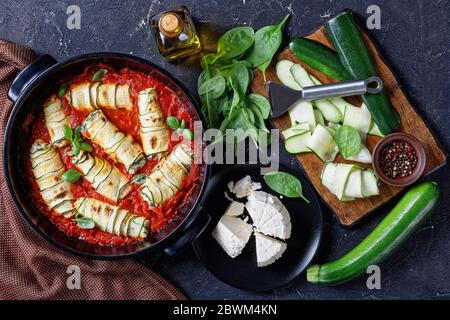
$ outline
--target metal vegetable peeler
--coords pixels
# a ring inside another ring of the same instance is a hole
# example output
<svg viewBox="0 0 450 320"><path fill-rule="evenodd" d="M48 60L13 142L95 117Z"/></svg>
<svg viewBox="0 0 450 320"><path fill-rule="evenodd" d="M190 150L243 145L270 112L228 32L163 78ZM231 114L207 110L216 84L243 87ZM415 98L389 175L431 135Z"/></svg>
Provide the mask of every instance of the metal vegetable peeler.
<svg viewBox="0 0 450 320"><path fill-rule="evenodd" d="M283 85L277 83L271 82L266 83L269 89L269 94L272 108L271 115L272 118L278 117L287 111L295 103L300 100L313 100L334 97L341 97L346 96L359 95L367 93L374 94L381 92L383 85L382 80L377 75L364 80L346 81L344 82L305 87L301 90L295 90Z"/></svg>

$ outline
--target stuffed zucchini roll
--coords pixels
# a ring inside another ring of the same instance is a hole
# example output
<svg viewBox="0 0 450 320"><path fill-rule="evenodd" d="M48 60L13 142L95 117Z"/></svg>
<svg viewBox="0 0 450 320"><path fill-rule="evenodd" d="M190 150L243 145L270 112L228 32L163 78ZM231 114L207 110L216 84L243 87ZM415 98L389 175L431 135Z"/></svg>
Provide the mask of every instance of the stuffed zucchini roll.
<svg viewBox="0 0 450 320"><path fill-rule="evenodd" d="M94 156L86 152L82 152L77 156L72 158L72 162L75 166L83 175L83 176L99 194L112 201L117 203L121 199L125 197L131 190L131 186L127 178L121 173L119 169L107 161L99 157Z"/></svg>
<svg viewBox="0 0 450 320"><path fill-rule="evenodd" d="M187 145L179 143L169 155L157 164L140 189L140 194L150 205L154 206L162 203L174 196L181 186L184 179L187 175L193 160L193 153L191 148Z"/></svg>
<svg viewBox="0 0 450 320"><path fill-rule="evenodd" d="M140 133L143 149L148 159L151 159L155 157L160 157L166 153L169 143L169 131L165 122L164 115L159 105L156 91L152 88L148 88L139 92L138 102L140 126Z"/></svg>
<svg viewBox="0 0 450 320"><path fill-rule="evenodd" d="M58 147L65 146L68 142L64 137L64 124L70 127L70 123L64 112L60 99L55 95L54 95L46 101L43 108L44 110L44 118L46 126L50 136L51 143Z"/></svg>
<svg viewBox="0 0 450 320"><path fill-rule="evenodd" d="M136 238L143 238L147 237L150 227L150 220L135 214L127 209L122 209L117 206L106 203L93 198L81 197L75 202L76 212L85 218L92 219L96 227L103 231L117 235Z"/></svg>
<svg viewBox="0 0 450 320"><path fill-rule="evenodd" d="M97 110L90 113L83 123L81 128L82 134L103 148L114 161L122 163L130 173L134 173L145 164L146 160L145 155L139 144L135 142L131 135L126 135L120 131L114 124L107 119L101 110Z"/></svg>
<svg viewBox="0 0 450 320"><path fill-rule="evenodd" d="M126 84L91 82L83 82L70 85L70 97L71 105L74 109L82 111L94 111L95 109L102 108L116 109L121 108L131 110L133 106L130 93L130 86Z"/></svg>
<svg viewBox="0 0 450 320"><path fill-rule="evenodd" d="M65 168L57 150L53 145L45 143L43 140L38 139L32 144L30 151L30 156L33 174L39 188L40 194L50 210L59 215L64 214L70 214L74 208L73 202L74 198L71 191L71 186L69 182L61 180L61 176L65 173Z"/></svg>

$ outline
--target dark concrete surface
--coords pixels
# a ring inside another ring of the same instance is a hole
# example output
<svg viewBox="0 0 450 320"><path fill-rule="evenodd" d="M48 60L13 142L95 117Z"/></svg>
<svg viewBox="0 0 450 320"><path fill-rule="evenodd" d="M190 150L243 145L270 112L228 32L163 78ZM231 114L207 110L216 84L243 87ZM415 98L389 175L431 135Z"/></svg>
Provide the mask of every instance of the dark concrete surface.
<svg viewBox="0 0 450 320"><path fill-rule="evenodd" d="M229 28L245 24L256 28L280 21L284 15L291 12L291 18L286 27L285 38L304 35L312 31L327 19L345 8L352 9L365 19L368 15L365 9L372 4L380 5L382 23L381 30L374 30L370 32L380 46L385 57L395 71L404 89L411 98L414 104L436 133L446 149L450 142L450 112L449 106L450 80L449 53L450 49L449 0L405 0L325 1L263 0L221 1L217 0L153 1L28 1L2 0L0 4L0 37L29 46L41 54L49 54L60 60L87 52L104 51L115 51L129 53L146 58L166 68L195 92L198 68L165 63L156 51L153 40L146 23L149 17L156 13L182 3L188 6L199 23L212 23L219 33ZM196 258L192 248L173 258L162 257L146 263L176 284L191 299L349 299L450 298L450 227L448 215L450 205L449 192L450 169L444 167L430 177L441 186L443 198L439 207L423 228L407 242L399 252L381 266L382 275L381 290L367 290L365 277L337 287L321 287L308 284L302 279L292 287L278 291L257 294L236 289L222 283L211 275ZM324 238L316 262L324 262L339 257L359 242L385 215L391 206L387 205L350 230L342 228L328 210L324 207ZM69 30L66 26L66 10L69 4L79 4L82 13L80 30ZM283 152L281 162L292 167L298 166L292 157Z"/></svg>

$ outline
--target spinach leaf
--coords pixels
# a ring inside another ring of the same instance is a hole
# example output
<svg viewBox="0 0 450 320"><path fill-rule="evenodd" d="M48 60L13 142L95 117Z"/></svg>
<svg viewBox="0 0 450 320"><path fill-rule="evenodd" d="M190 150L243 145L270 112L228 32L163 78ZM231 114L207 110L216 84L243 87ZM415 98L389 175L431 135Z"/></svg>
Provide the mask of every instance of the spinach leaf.
<svg viewBox="0 0 450 320"><path fill-rule="evenodd" d="M357 130L350 126L346 125L343 125L337 129L334 138L335 142L344 158L347 158L358 153L361 147L361 138Z"/></svg>
<svg viewBox="0 0 450 320"><path fill-rule="evenodd" d="M264 96L257 94L251 93L253 94L249 94L248 99L251 104L257 107L260 111L263 118L263 119L267 119L270 115L271 107L270 103Z"/></svg>
<svg viewBox="0 0 450 320"><path fill-rule="evenodd" d="M225 90L226 86L225 80L223 76L217 75L207 80L203 83L201 85L198 89L198 92L200 96L205 95L207 95L209 99L215 99L221 96Z"/></svg>
<svg viewBox="0 0 450 320"><path fill-rule="evenodd" d="M231 110L241 102L244 101L247 90L249 83L248 70L244 63L236 62L230 72L229 77L229 81L234 93L231 108Z"/></svg>
<svg viewBox="0 0 450 320"><path fill-rule="evenodd" d="M283 26L289 17L288 14L278 25L274 25L266 26L258 30L255 34L255 41L254 45L246 57L246 60L252 63L253 67L257 67L264 64L274 56L280 45L282 40L282 34L281 30Z"/></svg>
<svg viewBox="0 0 450 320"><path fill-rule="evenodd" d="M302 186L300 180L294 176L285 172L277 171L275 172L271 172L264 175L264 180L269 187L276 192L289 198L301 198L308 203L311 202L302 194Z"/></svg>
<svg viewBox="0 0 450 320"><path fill-rule="evenodd" d="M248 48L250 48L254 41L255 36L254 31L251 27L238 27L228 31L223 35L219 38L217 45L217 54L213 62L213 63L218 59L231 59L241 55L246 52Z"/></svg>
<svg viewBox="0 0 450 320"><path fill-rule="evenodd" d="M69 169L71 170L66 171L61 177L62 180L70 183L74 183L74 182L78 181L81 176L81 173L74 169Z"/></svg>

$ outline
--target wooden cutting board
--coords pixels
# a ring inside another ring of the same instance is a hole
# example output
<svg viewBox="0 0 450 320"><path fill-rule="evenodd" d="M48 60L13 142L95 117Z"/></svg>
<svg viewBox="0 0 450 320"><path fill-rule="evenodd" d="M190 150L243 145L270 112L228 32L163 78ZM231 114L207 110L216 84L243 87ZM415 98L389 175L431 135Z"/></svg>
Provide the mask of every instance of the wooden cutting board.
<svg viewBox="0 0 450 320"><path fill-rule="evenodd" d="M421 118L416 112L401 88L393 73L386 64L372 41L362 30L361 35L374 59L379 75L383 80L385 89L392 104L399 113L401 120L400 130L415 136L423 143L427 158L425 170L426 175L446 164L446 154ZM307 153L296 156L313 185L324 201L335 214L342 225L350 226L391 199L402 190L402 188L392 187L385 184L381 184L380 195L365 199L360 199L350 202L342 202L325 187L321 183L320 178L323 162L312 153ZM337 81L320 73L311 68L298 59L288 47L278 55L266 72L266 79L272 81L279 82L275 73L274 67L277 61L287 59L301 64L309 72L316 77L323 83L334 82ZM268 93L263 80L262 73L258 71L255 75L252 85L252 91L268 97ZM327 38L325 28L321 27L306 37L333 48L331 41ZM279 129L284 130L292 125L287 113L273 120L273 124ZM369 135L366 142L368 148L371 152L381 138ZM349 97L348 101L359 107L362 102L359 97ZM345 163L344 159L339 154L335 161Z"/></svg>

